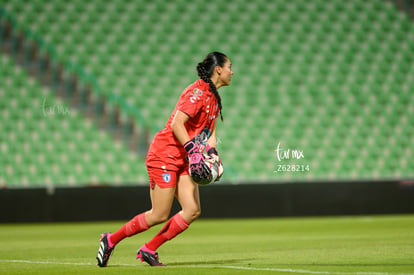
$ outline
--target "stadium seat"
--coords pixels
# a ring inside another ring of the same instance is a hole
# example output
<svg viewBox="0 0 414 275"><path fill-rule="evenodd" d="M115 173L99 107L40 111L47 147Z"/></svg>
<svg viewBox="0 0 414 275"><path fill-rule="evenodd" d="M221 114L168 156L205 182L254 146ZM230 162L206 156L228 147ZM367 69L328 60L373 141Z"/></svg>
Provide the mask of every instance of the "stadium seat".
<svg viewBox="0 0 414 275"><path fill-rule="evenodd" d="M380 0L368 1L282 1L258 0L253 4L248 1L177 1L171 2L160 0L150 2L118 0L109 5L95 1L33 1L29 4L21 0L4 3L6 10L15 15L22 27L35 31L56 48L59 60L78 63L97 79L105 96L116 93L141 110L146 120L155 125L155 130L163 127L175 104L181 91L196 78L195 66L207 52L214 50L224 51L232 59L234 74L231 86L221 89L225 121L219 124L219 132L223 142L219 146L227 167L235 173L225 173L225 180L240 181L261 179L276 180L349 178L367 178L413 177L414 171L408 164L410 155L403 154L413 146L413 128L409 122L413 114L412 99L414 48L413 24L407 16L399 12L392 3ZM306 152L304 161L312 167L311 173L272 173L275 157L271 154L280 140ZM93 159L98 160L102 149L112 151L122 167L100 174L112 181L119 168L135 179L144 168L130 165L120 157L125 151L111 147L109 138L97 140L99 149L90 151ZM19 108L28 108L35 97L24 95L15 96L6 103L0 101L0 107L6 106L8 116L14 121L22 120L9 106L15 102ZM5 84L30 90L27 83L27 76L14 72L13 65L8 63L7 69L0 69L9 76ZM85 172L74 179L87 182L95 168L83 162ZM70 119L67 129L55 128L51 121L44 127L57 131L71 131L80 120ZM79 127L85 138L95 136L97 130L93 127ZM390 142L401 144L394 153L385 154L382 149ZM1 129L15 129L16 125L2 122ZM39 117L43 114L29 109L28 116ZM191 16L195 11L205 11L196 17ZM20 122L23 128L33 124ZM82 138L78 138L75 146L80 146ZM46 138L42 133L38 133L39 139ZM70 160L83 158L71 155ZM398 131L395 139L389 139ZM108 166L106 161L100 167Z"/></svg>
<svg viewBox="0 0 414 275"><path fill-rule="evenodd" d="M9 187L34 186L41 185L48 181L55 185L89 184L91 179L97 178L97 182L112 182L116 177L131 183L146 183L146 174L144 160L135 155L131 158L130 153L123 145L119 146L107 135L102 135L102 132L71 108L68 114L48 111L48 107L57 107L65 103L54 96L52 91L45 90L22 70L17 67L9 57L2 55L0 59L2 71L6 77L1 78L0 92L2 96L2 111L4 115L7 109L9 119L1 120L0 125L2 130L1 148L7 152L1 160L1 166L6 167L5 182ZM134 163L134 169L123 169L127 166ZM45 99L47 106L42 106Z"/></svg>

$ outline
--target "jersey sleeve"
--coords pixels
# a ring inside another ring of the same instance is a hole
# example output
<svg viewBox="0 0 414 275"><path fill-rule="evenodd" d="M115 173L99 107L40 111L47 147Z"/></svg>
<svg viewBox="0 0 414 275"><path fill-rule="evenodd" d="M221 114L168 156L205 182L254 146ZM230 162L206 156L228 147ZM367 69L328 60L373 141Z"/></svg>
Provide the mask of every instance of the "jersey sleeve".
<svg viewBox="0 0 414 275"><path fill-rule="evenodd" d="M196 116L197 114L202 108L204 104L203 94L204 94L202 90L197 88L195 88L192 90L186 91L182 96L179 101L177 107L177 109L185 113L191 117L192 118Z"/></svg>

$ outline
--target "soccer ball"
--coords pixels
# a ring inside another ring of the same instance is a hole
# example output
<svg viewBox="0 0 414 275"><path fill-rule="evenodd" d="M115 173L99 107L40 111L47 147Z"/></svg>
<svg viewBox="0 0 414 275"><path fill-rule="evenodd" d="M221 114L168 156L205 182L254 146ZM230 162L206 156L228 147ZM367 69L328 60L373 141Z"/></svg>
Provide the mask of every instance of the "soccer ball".
<svg viewBox="0 0 414 275"><path fill-rule="evenodd" d="M204 155L203 153L205 159L204 163L209 167L210 171L209 175L207 179L199 179L195 180L198 184L203 185L207 185L215 182L218 177L222 175L223 171L223 167L221 163L219 162L218 158L213 158L204 153Z"/></svg>

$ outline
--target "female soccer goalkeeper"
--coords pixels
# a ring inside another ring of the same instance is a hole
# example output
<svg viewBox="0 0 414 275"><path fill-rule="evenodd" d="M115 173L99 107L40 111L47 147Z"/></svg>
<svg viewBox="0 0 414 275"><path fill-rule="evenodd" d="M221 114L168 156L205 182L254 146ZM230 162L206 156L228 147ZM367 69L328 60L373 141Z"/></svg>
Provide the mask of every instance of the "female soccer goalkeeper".
<svg viewBox="0 0 414 275"><path fill-rule="evenodd" d="M213 52L208 54L202 62L198 63L197 68L199 79L185 89L181 95L175 108L164 128L156 134L148 152L146 163L150 184L151 209L136 216L114 233L106 233L101 235L100 246L97 257L99 267L105 267L116 245L123 239L144 231L155 225L165 222L169 216L174 197L177 197L182 209L166 222L163 228L148 242L138 249L136 257L152 266L163 266L158 257L157 249L164 243L186 230L189 226L201 213L200 206L199 189L195 180L203 180L207 173L202 152L206 147L207 154L218 159L216 147L216 119L219 113L223 120L221 98L217 90L221 87L229 85L233 74L230 61L223 53Z"/></svg>

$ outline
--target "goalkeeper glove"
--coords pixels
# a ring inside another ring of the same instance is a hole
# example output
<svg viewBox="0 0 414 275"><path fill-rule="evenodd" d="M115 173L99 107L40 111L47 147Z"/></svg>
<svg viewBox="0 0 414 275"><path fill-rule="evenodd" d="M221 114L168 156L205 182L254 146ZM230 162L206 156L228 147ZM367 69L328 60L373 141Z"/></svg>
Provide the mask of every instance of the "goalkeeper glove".
<svg viewBox="0 0 414 275"><path fill-rule="evenodd" d="M205 158L204 156L198 149L194 142L190 140L184 144L184 148L186 151L188 155L189 161L189 167L190 175L193 179L195 182L200 183L206 180L210 177L211 177L210 169L205 162Z"/></svg>
<svg viewBox="0 0 414 275"><path fill-rule="evenodd" d="M208 143L206 146L206 151L208 156L212 159L219 164L219 171L216 181L219 181L224 171L223 166L221 159L218 154L217 150L215 147L211 147Z"/></svg>

